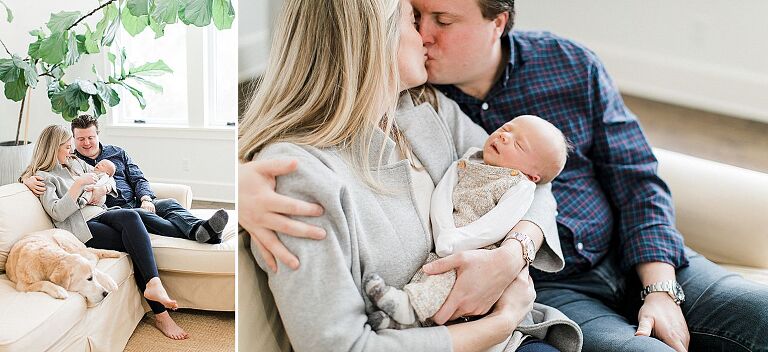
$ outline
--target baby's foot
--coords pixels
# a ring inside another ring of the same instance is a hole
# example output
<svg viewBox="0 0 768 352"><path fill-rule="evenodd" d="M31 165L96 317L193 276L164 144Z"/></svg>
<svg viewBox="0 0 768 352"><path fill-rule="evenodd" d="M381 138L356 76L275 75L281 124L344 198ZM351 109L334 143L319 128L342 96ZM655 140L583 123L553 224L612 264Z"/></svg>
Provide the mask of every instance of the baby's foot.
<svg viewBox="0 0 768 352"><path fill-rule="evenodd" d="M396 322L405 325L412 325L416 323L416 316L409 299L408 295L403 291L387 285L381 277L376 274L368 274L364 279L364 288L366 293L374 304Z"/></svg>
<svg viewBox="0 0 768 352"><path fill-rule="evenodd" d="M168 295L159 278L154 276L147 284L143 294L146 299L157 302L161 303L166 308L175 310L179 307L176 301L171 299Z"/></svg>

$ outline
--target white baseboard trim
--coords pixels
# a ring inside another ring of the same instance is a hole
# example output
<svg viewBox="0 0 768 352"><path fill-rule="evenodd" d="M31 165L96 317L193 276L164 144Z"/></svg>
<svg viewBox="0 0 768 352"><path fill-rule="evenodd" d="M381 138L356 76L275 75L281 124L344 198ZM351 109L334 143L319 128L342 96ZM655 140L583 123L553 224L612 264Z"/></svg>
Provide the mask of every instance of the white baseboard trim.
<svg viewBox="0 0 768 352"><path fill-rule="evenodd" d="M180 184L190 186L192 190L193 199L196 200L231 203L235 203L235 197L236 189L234 184L227 183L207 182L190 180L159 178L152 178L149 182Z"/></svg>
<svg viewBox="0 0 768 352"><path fill-rule="evenodd" d="M768 73L749 71L708 64L677 58L663 56L605 44L589 43L588 47L595 51L603 61L622 92L632 95L679 105L768 123Z"/></svg>

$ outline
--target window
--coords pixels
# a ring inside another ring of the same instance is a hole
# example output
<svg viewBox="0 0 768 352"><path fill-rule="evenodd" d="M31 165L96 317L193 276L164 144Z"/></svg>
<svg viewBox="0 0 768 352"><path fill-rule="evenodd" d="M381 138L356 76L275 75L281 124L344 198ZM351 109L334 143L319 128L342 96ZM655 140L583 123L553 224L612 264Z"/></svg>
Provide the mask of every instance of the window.
<svg viewBox="0 0 768 352"><path fill-rule="evenodd" d="M121 103L112 110L112 123L119 125L144 125L172 127L217 128L227 127L234 128L237 117L237 39L238 13L230 29L218 31L212 24L208 27L200 28L179 23L167 26L163 37L155 39L153 31L148 28L133 38L121 28L116 39L117 45L113 46L114 53L119 57L119 48L124 46L130 64L137 65L162 59L175 72L149 78L163 87L163 93L158 93L148 88L141 86L146 102L146 108L142 110L135 98L128 92L123 89L117 89L121 97ZM237 1L233 1L233 5L237 8Z"/></svg>

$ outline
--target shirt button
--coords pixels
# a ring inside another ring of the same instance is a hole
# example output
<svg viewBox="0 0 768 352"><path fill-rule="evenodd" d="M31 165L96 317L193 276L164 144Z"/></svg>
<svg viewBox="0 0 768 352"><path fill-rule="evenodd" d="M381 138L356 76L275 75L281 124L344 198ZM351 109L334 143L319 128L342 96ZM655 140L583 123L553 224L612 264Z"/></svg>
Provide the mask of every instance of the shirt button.
<svg viewBox="0 0 768 352"><path fill-rule="evenodd" d="M488 110L489 106L490 105L486 102L484 102L481 106L482 110Z"/></svg>
<svg viewBox="0 0 768 352"><path fill-rule="evenodd" d="M579 242L580 243L577 243L576 247L578 251L582 251L584 247L583 243Z"/></svg>

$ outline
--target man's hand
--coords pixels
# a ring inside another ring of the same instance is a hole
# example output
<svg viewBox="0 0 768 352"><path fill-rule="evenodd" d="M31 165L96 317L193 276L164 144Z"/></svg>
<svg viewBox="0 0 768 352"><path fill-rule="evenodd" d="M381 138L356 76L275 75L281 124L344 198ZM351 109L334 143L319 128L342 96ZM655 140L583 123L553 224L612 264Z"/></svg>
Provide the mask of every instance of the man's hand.
<svg viewBox="0 0 768 352"><path fill-rule="evenodd" d="M653 335L674 349L679 352L688 350L690 337L687 325L681 309L666 292L653 292L647 296L638 314L638 329L635 336L649 336Z"/></svg>
<svg viewBox="0 0 768 352"><path fill-rule="evenodd" d="M90 188L91 188L92 194L90 199L89 200L88 204L93 205L97 205L104 204L104 203L106 199L107 190L106 186L102 186L98 187L86 186Z"/></svg>
<svg viewBox="0 0 768 352"><path fill-rule="evenodd" d="M37 196L42 195L45 191L46 187L41 176L34 175L22 180L24 185Z"/></svg>
<svg viewBox="0 0 768 352"><path fill-rule="evenodd" d="M424 272L430 275L435 275L455 269L457 274L456 281L448 297L440 309L432 318L435 323L443 324L447 321L463 316L481 315L486 314L499 299L503 292L521 272L526 263L522 258L522 246L503 246L492 250L481 249L464 251L439 259L424 266Z"/></svg>
<svg viewBox="0 0 768 352"><path fill-rule="evenodd" d="M305 216L321 216L324 209L318 205L298 200L275 193L276 177L294 172L297 168L297 160L262 160L240 164L238 172L238 222L250 235L252 239L252 244L256 247L270 269L276 272L277 268L276 258L295 271L299 266L299 261L282 243L278 238L275 231L298 237L317 239L325 239L326 232L321 228L290 219L288 215Z"/></svg>
<svg viewBox="0 0 768 352"><path fill-rule="evenodd" d="M141 203L141 204L140 208L146 211L151 213L155 213L155 207L154 203L150 200L143 200Z"/></svg>
<svg viewBox="0 0 768 352"><path fill-rule="evenodd" d="M509 330L514 330L525 317L532 309L536 297L536 293L532 279L529 274L527 265L504 291L494 306L493 314L501 314L506 316L515 325Z"/></svg>

